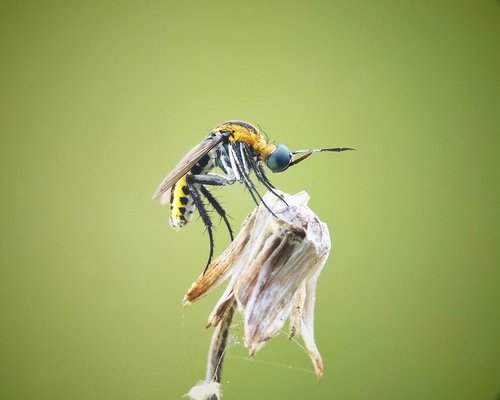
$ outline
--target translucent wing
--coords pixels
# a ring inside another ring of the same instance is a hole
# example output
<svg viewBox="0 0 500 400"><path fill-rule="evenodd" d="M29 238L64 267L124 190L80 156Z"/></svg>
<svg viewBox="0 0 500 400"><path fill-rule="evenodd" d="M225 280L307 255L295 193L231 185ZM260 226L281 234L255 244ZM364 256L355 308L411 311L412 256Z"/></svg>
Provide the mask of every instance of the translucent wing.
<svg viewBox="0 0 500 400"><path fill-rule="evenodd" d="M216 146L221 143L225 136L224 133L216 132L202 142L191 149L181 160L177 165L163 180L158 187L153 195L152 200L156 199L166 192L182 177L205 155Z"/></svg>

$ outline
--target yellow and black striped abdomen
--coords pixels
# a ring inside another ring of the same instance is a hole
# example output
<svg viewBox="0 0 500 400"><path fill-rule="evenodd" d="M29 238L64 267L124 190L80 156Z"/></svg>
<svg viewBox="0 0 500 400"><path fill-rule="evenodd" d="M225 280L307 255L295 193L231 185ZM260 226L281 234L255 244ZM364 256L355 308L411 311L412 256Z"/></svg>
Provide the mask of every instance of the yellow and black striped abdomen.
<svg viewBox="0 0 500 400"><path fill-rule="evenodd" d="M190 194L190 190L188 185L187 178L190 175L196 175L205 174L213 168L214 162L215 152L211 152L200 159L192 168L190 172L178 180L171 190L170 206L171 210L170 221L170 225L174 228L179 228L183 226L191 220L194 211L196 207ZM200 186L196 184L191 184L195 187Z"/></svg>
<svg viewBox="0 0 500 400"><path fill-rule="evenodd" d="M187 175L185 175L175 184L171 191L170 208L171 208L170 225L174 228L179 228L183 226L191 219L194 209L194 204L189 193L189 189L187 185Z"/></svg>

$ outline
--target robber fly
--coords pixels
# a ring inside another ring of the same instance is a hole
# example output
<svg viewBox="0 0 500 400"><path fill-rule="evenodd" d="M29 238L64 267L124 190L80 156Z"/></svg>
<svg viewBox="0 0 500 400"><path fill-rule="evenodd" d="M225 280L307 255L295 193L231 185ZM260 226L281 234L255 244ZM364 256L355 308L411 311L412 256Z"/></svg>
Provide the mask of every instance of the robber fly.
<svg viewBox="0 0 500 400"><path fill-rule="evenodd" d="M170 225L174 228L180 228L191 220L194 210L197 209L208 233L210 244L209 257L206 269L212 260L214 245L212 223L204 201L205 199L220 216L226 225L232 241L234 237L227 214L216 198L212 195L207 186L224 186L239 182L245 185L256 204L263 200L250 177L250 172L254 173L256 178L270 191L281 198L275 191L265 172L264 164L273 172L280 172L308 158L312 153L325 151L338 152L355 149L349 148L325 148L301 150L292 152L283 144L269 144L259 129L244 121L232 120L222 124L210 132L206 139L191 149L162 181L153 195L153 199L162 198L162 204L170 203ZM219 174L211 172L215 167L219 167L224 174ZM273 215L272 211L264 204Z"/></svg>

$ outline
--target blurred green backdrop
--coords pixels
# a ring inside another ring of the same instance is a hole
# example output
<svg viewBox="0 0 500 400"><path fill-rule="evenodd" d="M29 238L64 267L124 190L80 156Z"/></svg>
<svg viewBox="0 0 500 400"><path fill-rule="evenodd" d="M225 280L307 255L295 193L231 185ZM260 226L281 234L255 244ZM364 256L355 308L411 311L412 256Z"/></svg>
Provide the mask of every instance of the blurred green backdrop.
<svg viewBox="0 0 500 400"><path fill-rule="evenodd" d="M56 2L0 1L1 183L1 262L0 399L179 399L203 374L210 333L203 328L218 293L183 311L181 306L182 295L204 266L209 245L200 220L175 233L168 225L168 210L149 198L164 174L213 127L227 119L243 119L260 125L273 139L294 149L312 146L354 146L359 152L317 155L295 169L271 176L276 186L288 192L309 191L313 208L330 227L335 249L319 281L316 314L316 336L327 370L319 383L303 350L283 335L270 343L250 362L241 343L231 347L224 372L225 399L496 399L500 392L499 152L500 56L500 7L497 1L387 1L244 2ZM254 204L240 185L218 191L238 227ZM228 244L224 227L219 228L217 252Z"/></svg>

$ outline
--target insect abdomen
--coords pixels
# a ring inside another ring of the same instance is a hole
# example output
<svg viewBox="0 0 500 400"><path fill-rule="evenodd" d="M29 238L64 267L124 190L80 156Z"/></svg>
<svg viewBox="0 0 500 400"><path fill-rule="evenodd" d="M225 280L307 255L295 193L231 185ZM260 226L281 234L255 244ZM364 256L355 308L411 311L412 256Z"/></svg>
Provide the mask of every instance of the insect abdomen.
<svg viewBox="0 0 500 400"><path fill-rule="evenodd" d="M191 219L194 209L194 205L189 192L189 188L187 184L187 174L176 183L172 189L170 205L171 209L170 224L173 228L179 228L183 226Z"/></svg>
<svg viewBox="0 0 500 400"><path fill-rule="evenodd" d="M186 178L190 175L195 175L204 174L211 170L214 166L213 155L210 153L203 157L192 167L191 171L176 182L171 191L170 206L171 209L170 224L173 228L179 228L183 226L191 220L193 213L195 209L195 205L191 196L189 186Z"/></svg>

